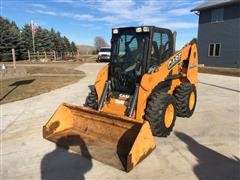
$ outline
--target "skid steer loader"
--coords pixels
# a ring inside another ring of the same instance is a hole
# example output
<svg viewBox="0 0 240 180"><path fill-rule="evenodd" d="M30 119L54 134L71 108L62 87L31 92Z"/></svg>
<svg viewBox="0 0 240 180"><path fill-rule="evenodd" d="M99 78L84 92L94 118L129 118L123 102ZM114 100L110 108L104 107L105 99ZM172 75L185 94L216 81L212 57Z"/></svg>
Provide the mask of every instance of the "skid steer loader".
<svg viewBox="0 0 240 180"><path fill-rule="evenodd" d="M156 148L154 136L163 137L167 137L172 131L177 116L184 117L190 117L193 113L195 108L197 96L196 92L198 68L198 56L196 39L187 44L179 51L175 52L175 35L170 30L151 26L142 26L140 27L129 27L112 29L111 50L111 62L102 69L98 74L94 85L89 86L90 92L86 99L84 106L76 106L64 103L60 105L54 114L43 128L43 137L60 145L71 149L76 152L90 157L128 172Z"/></svg>

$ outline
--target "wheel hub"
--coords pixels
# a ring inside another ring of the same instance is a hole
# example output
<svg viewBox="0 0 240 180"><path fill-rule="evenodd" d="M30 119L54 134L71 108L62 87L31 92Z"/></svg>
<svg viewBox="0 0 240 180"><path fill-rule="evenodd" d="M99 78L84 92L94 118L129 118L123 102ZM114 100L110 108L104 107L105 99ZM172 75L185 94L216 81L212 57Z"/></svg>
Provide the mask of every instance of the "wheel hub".
<svg viewBox="0 0 240 180"><path fill-rule="evenodd" d="M164 121L166 128L169 128L172 124L174 116L174 108L172 104L169 104L166 109Z"/></svg>
<svg viewBox="0 0 240 180"><path fill-rule="evenodd" d="M191 111L194 107L195 101L195 93L193 92L191 92L189 99L189 108Z"/></svg>

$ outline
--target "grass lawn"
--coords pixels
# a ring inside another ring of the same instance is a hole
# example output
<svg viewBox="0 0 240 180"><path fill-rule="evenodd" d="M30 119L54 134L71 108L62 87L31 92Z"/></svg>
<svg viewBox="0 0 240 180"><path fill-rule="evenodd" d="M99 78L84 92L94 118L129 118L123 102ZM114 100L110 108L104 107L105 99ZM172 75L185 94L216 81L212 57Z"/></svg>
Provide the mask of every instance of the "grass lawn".
<svg viewBox="0 0 240 180"><path fill-rule="evenodd" d="M29 75L25 77L13 78L9 79L1 80L0 89L1 89L0 100L0 104L2 104L15 101L24 99L35 96L40 94L45 93L58 88L69 85L78 81L83 77L86 75L81 71L75 70L74 67L57 67L51 66L53 67L31 66L25 66L22 68L25 68L28 74ZM74 74L77 76L66 76L69 74ZM44 76L37 76L37 74L44 74ZM60 74L60 76L54 76L54 74Z"/></svg>
<svg viewBox="0 0 240 180"><path fill-rule="evenodd" d="M33 66L34 67L30 66L25 66L27 67L23 67L26 69L27 73L32 74L43 73L58 74L84 74L80 71L76 70L67 68L59 67L41 67L35 66L37 67Z"/></svg>

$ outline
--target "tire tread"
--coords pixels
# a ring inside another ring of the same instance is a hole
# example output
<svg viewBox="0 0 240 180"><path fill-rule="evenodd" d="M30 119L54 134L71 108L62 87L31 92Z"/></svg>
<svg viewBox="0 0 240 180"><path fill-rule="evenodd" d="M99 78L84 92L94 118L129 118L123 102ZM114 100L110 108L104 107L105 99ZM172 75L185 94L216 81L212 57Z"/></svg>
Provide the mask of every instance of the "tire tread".
<svg viewBox="0 0 240 180"><path fill-rule="evenodd" d="M145 119L148 120L152 130L153 135L160 137L165 137L169 136L173 128L176 118L175 114L174 117L172 124L169 128L166 128L164 122L164 118L166 107L171 103L175 106L175 99L173 96L166 93L164 93L160 91L154 91L150 97L149 97L146 109L145 110Z"/></svg>

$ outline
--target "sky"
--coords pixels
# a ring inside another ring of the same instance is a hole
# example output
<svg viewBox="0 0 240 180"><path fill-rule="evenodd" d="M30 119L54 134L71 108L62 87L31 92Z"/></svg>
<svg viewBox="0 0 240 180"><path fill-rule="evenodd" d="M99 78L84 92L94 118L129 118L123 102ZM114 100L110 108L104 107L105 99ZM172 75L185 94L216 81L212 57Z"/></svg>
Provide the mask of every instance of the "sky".
<svg viewBox="0 0 240 180"><path fill-rule="evenodd" d="M42 27L48 29L53 28L58 31L63 35L67 37L72 41L79 45L93 45L95 36L102 36L110 45L111 33L111 28L131 26L150 25L167 28L177 32L177 49L179 49L193 38L197 37L198 17L199 16L189 11L193 8L204 2L206 0L0 0L0 10L1 16L15 22L21 29L26 23L33 22Z"/></svg>

